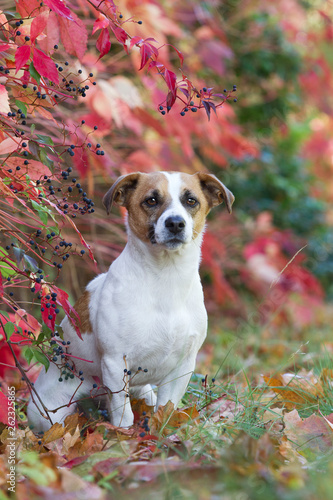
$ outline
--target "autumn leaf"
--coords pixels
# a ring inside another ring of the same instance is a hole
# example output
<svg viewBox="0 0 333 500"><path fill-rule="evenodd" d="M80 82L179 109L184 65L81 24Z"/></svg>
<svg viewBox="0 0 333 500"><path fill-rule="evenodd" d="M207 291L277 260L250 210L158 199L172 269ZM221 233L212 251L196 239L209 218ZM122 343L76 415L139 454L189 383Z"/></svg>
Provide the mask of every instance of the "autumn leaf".
<svg viewBox="0 0 333 500"><path fill-rule="evenodd" d="M166 83L168 87L172 92L175 90L177 77L176 77L175 73L165 68L164 75Z"/></svg>
<svg viewBox="0 0 333 500"><path fill-rule="evenodd" d="M103 29L108 28L110 23L108 19L106 18L104 14L100 13L97 19L95 21L93 27L92 34L101 29Z"/></svg>
<svg viewBox="0 0 333 500"><path fill-rule="evenodd" d="M51 426L49 430L44 433L43 438L43 444L47 444L58 439L63 437L65 433L65 429L60 423L56 423ZM51 415L50 413L51 417L52 419L52 413Z"/></svg>
<svg viewBox="0 0 333 500"><path fill-rule="evenodd" d="M111 24L111 28L116 38L119 42L123 44L124 48L126 47L125 43L127 40L128 36L124 29L120 27L116 26L115 26ZM127 51L127 48L126 49Z"/></svg>
<svg viewBox="0 0 333 500"><path fill-rule="evenodd" d="M111 47L111 43L109 31L107 28L103 28L97 40L96 45L97 50L100 52L99 59L109 52Z"/></svg>
<svg viewBox="0 0 333 500"><path fill-rule="evenodd" d="M157 49L149 42L151 41L155 42L157 41L151 38L146 38L140 45L141 62L139 70L143 69L143 68L147 63L152 56L158 56L158 49Z"/></svg>
<svg viewBox="0 0 333 500"><path fill-rule="evenodd" d="M15 55L16 73L26 64L29 59L31 50L30 46L26 45L23 45L17 48Z"/></svg>
<svg viewBox="0 0 333 500"><path fill-rule="evenodd" d="M299 415L296 409L284 415L285 431L285 436L289 441L293 450L297 453L304 456L306 459L311 460L315 459L318 454L323 454L329 452L333 446L333 435L332 430L324 417L314 414L307 418L303 419ZM333 420L333 413L328 417L330 424Z"/></svg>
<svg viewBox="0 0 333 500"><path fill-rule="evenodd" d="M134 421L137 422L142 416L144 412L148 415L152 415L154 412L154 407L152 406L148 406L145 400L143 399L138 399L140 400L135 399L131 399L131 406L134 416Z"/></svg>
<svg viewBox="0 0 333 500"><path fill-rule="evenodd" d="M11 137L7 137L7 138L3 140L0 144L0 155L4 155L10 153L17 150L18 148L18 141ZM2 89L3 86L0 83L0 105L4 108L6 109L6 102L8 105L8 97L6 93L5 95ZM9 106L8 109L10 110Z"/></svg>
<svg viewBox="0 0 333 500"><path fill-rule="evenodd" d="M84 24L82 20L74 13L72 12L73 20L69 20L69 18L62 17L58 18L59 25L60 29L60 34L62 42L67 52L73 56L77 56L79 60L82 60L87 48L88 33Z"/></svg>
<svg viewBox="0 0 333 500"><path fill-rule="evenodd" d="M316 403L318 396L323 396L322 387L318 384L312 383L299 376L293 375L276 375L273 377L264 376L264 379L268 386L272 388L274 392L278 394L280 401L282 401L285 407L290 410L301 406L307 403Z"/></svg>
<svg viewBox="0 0 333 500"><path fill-rule="evenodd" d="M51 54L55 51L54 46L59 43L60 35L59 23L58 21L59 17L53 12L49 12L49 16L48 17L46 26L43 33L46 36L42 40L40 36L38 43L41 48L45 53Z"/></svg>
<svg viewBox="0 0 333 500"><path fill-rule="evenodd" d="M46 28L48 21L50 12L46 10L42 12L39 15L34 18L31 24L30 37L32 45L33 44L38 36L43 33Z"/></svg>
<svg viewBox="0 0 333 500"><path fill-rule="evenodd" d="M44 4L48 6L51 9L57 14L60 16L72 21L74 20L73 13L71 13L70 9L66 6L64 2L60 0L44 0Z"/></svg>
<svg viewBox="0 0 333 500"><path fill-rule="evenodd" d="M34 49L33 59L33 63L34 67L38 73L42 76L47 78L53 82L53 83L58 84L59 82L59 77L57 69L54 62L50 57L46 55L41 51L37 49Z"/></svg>

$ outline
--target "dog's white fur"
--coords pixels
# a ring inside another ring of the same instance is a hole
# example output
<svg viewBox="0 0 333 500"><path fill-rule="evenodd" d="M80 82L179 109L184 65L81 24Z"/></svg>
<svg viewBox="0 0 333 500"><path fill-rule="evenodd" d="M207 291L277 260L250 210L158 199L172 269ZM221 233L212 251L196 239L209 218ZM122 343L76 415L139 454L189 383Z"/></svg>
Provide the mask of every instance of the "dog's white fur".
<svg viewBox="0 0 333 500"><path fill-rule="evenodd" d="M232 194L214 175L199 173L193 175L161 172L152 174L135 173L120 177L103 199L108 211L113 201L128 208L128 244L106 273L99 275L89 283L86 289L89 293L89 316L92 332L82 332L83 342L78 336L69 319L65 318L62 323L65 340L71 342L69 352L76 356L94 362L90 363L73 358L76 372L83 371L84 381L75 395L75 401L86 395L94 395L100 390L92 389L96 375L113 396L105 398L113 425L127 427L133 425L133 415L127 394L129 389L139 398L143 398L156 409L170 400L176 407L184 394L195 365L197 353L206 335L207 319L199 273L200 254L205 218L211 207L225 201L230 212L234 198ZM75 411L75 405L66 406L81 382L78 377L59 382L59 369L52 363L46 374L44 368L35 384L36 391L50 413L51 421L62 423L67 415ZM28 419L34 429L46 431L50 426L50 421L41 415L31 399L28 406ZM175 230L172 222L181 220L180 228ZM157 398L151 386L157 386ZM130 370L132 375L126 375L124 369ZM61 406L55 413L51 411ZM193 200L198 203L192 207Z"/></svg>

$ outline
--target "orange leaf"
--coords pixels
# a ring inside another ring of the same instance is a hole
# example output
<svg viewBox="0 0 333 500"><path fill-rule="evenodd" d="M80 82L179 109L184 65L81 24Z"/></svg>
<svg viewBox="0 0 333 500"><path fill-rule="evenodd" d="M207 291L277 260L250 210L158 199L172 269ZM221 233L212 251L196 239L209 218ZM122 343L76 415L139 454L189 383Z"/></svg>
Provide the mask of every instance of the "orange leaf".
<svg viewBox="0 0 333 500"><path fill-rule="evenodd" d="M284 405L289 411L304 404L309 402L316 403L316 397L308 391L308 387L304 387L304 385L299 381L302 379L293 378L287 382L283 379L283 375L278 374L273 377L263 377L267 385L272 388L274 392L280 396L280 399Z"/></svg>
<svg viewBox="0 0 333 500"><path fill-rule="evenodd" d="M59 423L54 423L51 428L46 432L45 433L43 437L43 444L46 444L54 441L58 439L63 437L65 433L65 428ZM52 413L51 415L51 420L52 418Z"/></svg>

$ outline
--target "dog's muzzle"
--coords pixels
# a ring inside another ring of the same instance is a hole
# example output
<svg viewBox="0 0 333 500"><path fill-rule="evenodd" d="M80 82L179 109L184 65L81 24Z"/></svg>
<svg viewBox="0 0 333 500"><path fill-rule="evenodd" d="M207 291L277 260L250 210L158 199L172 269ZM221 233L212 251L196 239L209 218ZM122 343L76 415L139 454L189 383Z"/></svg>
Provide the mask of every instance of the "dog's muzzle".
<svg viewBox="0 0 333 500"><path fill-rule="evenodd" d="M180 235L180 233L184 233L184 230L186 225L185 221L182 217L178 216L169 216L165 221L165 226L170 233L174 235Z"/></svg>

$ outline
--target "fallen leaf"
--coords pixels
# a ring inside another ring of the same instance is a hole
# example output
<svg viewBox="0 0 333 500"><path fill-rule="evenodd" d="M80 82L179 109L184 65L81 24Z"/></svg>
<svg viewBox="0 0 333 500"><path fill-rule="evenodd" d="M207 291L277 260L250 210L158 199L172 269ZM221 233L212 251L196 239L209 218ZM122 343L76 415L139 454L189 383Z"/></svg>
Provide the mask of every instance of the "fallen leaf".
<svg viewBox="0 0 333 500"><path fill-rule="evenodd" d="M73 447L80 438L80 430L78 424L73 435L69 432L66 432L66 433L63 438L63 453L66 454L68 453L69 449Z"/></svg>
<svg viewBox="0 0 333 500"><path fill-rule="evenodd" d="M58 439L63 437L65 433L65 428L59 423L54 423L51 428L47 431L45 433L42 440L43 444L47 444Z"/></svg>
<svg viewBox="0 0 333 500"><path fill-rule="evenodd" d="M328 453L333 447L333 436L331 428L323 417L318 415L313 414L309 417L302 420L296 409L284 415L285 431L285 435L290 442L295 452L296 452L303 456L308 460L313 460L320 454Z"/></svg>

